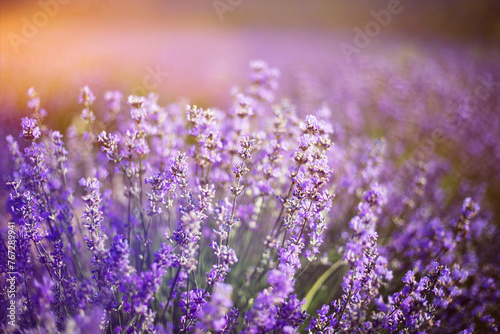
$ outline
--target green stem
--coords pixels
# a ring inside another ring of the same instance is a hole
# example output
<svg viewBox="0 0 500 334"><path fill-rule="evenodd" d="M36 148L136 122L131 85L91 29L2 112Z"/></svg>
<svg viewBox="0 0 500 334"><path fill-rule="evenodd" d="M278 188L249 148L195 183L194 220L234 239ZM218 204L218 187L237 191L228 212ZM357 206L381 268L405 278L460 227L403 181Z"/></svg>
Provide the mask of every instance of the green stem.
<svg viewBox="0 0 500 334"><path fill-rule="evenodd" d="M313 299L326 280L338 269L341 263L340 259L338 261L331 265L329 269L322 274L309 290L305 297L306 301L306 302L303 309L308 310L311 305Z"/></svg>

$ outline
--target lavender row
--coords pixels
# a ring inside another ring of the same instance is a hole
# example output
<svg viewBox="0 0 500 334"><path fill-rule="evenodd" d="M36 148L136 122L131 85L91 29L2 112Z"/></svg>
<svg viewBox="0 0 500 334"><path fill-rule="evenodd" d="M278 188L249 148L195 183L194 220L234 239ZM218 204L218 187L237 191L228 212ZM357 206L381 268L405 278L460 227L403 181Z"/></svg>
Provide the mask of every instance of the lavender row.
<svg viewBox="0 0 500 334"><path fill-rule="evenodd" d="M106 109L96 110L96 98L89 87L82 88L78 99L83 108L81 119L63 133L51 130L44 122L47 115L34 88L28 91L30 116L22 119L20 137L6 137L14 169L9 177L8 214L16 226L16 270L8 268L8 247L4 242L1 247L2 295L0 312L6 332L47 333L462 333L497 330L500 279L498 247L493 244L499 234L491 214L478 205L484 200L485 188L466 181L455 185L468 195L461 197L442 186L453 171L446 157L396 154L412 150L412 143L390 135L376 137L360 130L362 119L349 123L357 131L350 131L326 104L307 116L278 92L279 71L260 61L251 62L250 86L231 90L232 106L226 110L175 103L160 107L158 95L129 96L126 102L119 91L105 92ZM15 271L17 277L15 306L18 311L15 327L8 323L7 273ZM464 146L467 151L487 152L491 139L484 134L467 133L485 145ZM438 142L459 137L421 126L424 135ZM395 103L386 106L388 122L403 113Z"/></svg>

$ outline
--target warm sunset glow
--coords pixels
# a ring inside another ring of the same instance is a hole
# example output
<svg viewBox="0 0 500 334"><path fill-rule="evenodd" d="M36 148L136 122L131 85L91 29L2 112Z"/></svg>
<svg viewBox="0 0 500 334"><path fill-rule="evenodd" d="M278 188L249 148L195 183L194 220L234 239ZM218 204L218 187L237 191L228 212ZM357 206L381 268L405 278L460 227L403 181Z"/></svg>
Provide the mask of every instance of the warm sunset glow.
<svg viewBox="0 0 500 334"><path fill-rule="evenodd" d="M385 0L0 0L0 333L128 334L151 333L215 334L486 333L498 331L500 295L500 1L475 1Z"/></svg>

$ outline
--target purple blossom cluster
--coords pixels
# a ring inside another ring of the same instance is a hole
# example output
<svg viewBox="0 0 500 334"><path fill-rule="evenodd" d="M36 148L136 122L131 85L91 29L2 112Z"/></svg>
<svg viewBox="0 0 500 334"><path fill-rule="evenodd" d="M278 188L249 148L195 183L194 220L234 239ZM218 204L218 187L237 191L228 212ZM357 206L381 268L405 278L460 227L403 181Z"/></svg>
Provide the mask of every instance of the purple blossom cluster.
<svg viewBox="0 0 500 334"><path fill-rule="evenodd" d="M278 89L279 71L262 61L252 62L249 87L232 89L232 99L228 108L204 108L175 102L161 107L157 94L124 98L119 91L105 92L102 105L89 87L82 88L78 97L83 121L61 131L51 130L45 122L46 113L34 88L28 91L30 116L22 118L20 136L6 137L13 168L8 178L7 214L15 229L15 244L0 244L2 332L11 333L468 333L497 331L500 318L500 250L496 241L500 235L485 199L486 188L464 179L457 182L455 193L442 185L455 175L445 155L413 162L415 156L402 153L412 148L402 139L363 133L333 117L327 101L316 109L298 110L292 99L282 98ZM15 327L5 321L8 304L6 279L16 270L15 305L18 316ZM16 258L15 269L10 268L11 248L15 248ZM5 241L7 226L0 231Z"/></svg>

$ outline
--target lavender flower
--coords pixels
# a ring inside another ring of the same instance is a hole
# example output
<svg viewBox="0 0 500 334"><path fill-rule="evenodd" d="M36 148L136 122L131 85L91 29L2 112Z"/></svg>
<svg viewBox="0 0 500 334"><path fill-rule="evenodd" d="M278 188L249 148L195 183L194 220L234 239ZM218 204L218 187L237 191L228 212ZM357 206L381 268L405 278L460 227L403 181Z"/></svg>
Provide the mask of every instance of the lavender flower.
<svg viewBox="0 0 500 334"><path fill-rule="evenodd" d="M106 252L105 243L107 238L105 234L102 233L101 225L104 219L100 206L102 200L100 191L101 183L95 178L80 179L80 185L85 188L86 195L82 197L86 205L82 216L87 222L85 225L90 235L85 235L85 239L87 250L91 253L92 257L91 262L95 269L93 271L94 275L93 277L100 287L104 285L105 260Z"/></svg>
<svg viewBox="0 0 500 334"><path fill-rule="evenodd" d="M190 290L188 294L185 291L180 297L180 301L179 305L181 308L184 314L180 319L181 325L181 331L190 331L196 328L195 327L194 324L198 316L198 314L206 303L205 297L208 297L204 290L200 289L196 289L194 290Z"/></svg>
<svg viewBox="0 0 500 334"><path fill-rule="evenodd" d="M280 75L279 70L270 67L264 62L259 60L251 62L250 66L252 70L252 75L251 73L250 79L252 83L249 90L250 94L251 94L264 101L268 102L272 102L274 99L274 92L277 88L278 84L277 80Z"/></svg>
<svg viewBox="0 0 500 334"><path fill-rule="evenodd" d="M80 94L78 98L78 103L84 105L84 109L82 111L81 116L84 121L88 126L89 131L84 136L88 139L94 140L94 134L92 128L93 123L96 121L96 117L91 107L95 100L95 96L94 95L88 86L84 86L84 87L80 89Z"/></svg>
<svg viewBox="0 0 500 334"><path fill-rule="evenodd" d="M121 104L122 97L123 97L121 92L119 91L107 91L104 96L104 99L107 103L108 107L112 113L116 114L119 113Z"/></svg>
<svg viewBox="0 0 500 334"><path fill-rule="evenodd" d="M262 61L252 62L249 88L232 90L225 109L203 108L179 103L161 105L158 94L127 97L128 113L122 110L122 93L115 91L104 94L105 111L94 115L93 107L100 105L87 85L78 96L87 133L76 125L54 132L44 120L46 114L34 89L28 91L29 116L22 119L19 143L11 134L6 139L12 167L6 175L6 216L0 247L0 316L6 320L11 291L15 291L17 326L13 332L118 333L383 333L464 333L497 331L500 277L500 256L495 242L500 234L491 211L491 187L478 184L468 175L497 175L497 136L487 134L486 126L498 127L491 111L484 122L467 99L472 97L449 82L454 71L439 71L442 65L422 66L409 59L404 67L411 83L401 80L392 64L376 63L376 70L363 66L363 82L357 82L352 67L339 68L328 90L311 75L299 74L298 88L278 90L279 72ZM434 105L457 111L455 116L470 123L451 124L440 116L418 112L423 106L430 111ZM495 96L490 96L491 104L482 109L495 110ZM456 155L447 154L466 138ZM12 271L17 273L15 287L10 288ZM366 122L365 109L377 115ZM467 87L466 78L452 78ZM293 99L281 96L288 91Z"/></svg>
<svg viewBox="0 0 500 334"><path fill-rule="evenodd" d="M30 87L32 88L29 88L27 94L29 98L28 103L28 107L32 114L34 118L41 122L47 115L47 113L45 109L41 108L40 99L37 92L35 91L34 87Z"/></svg>
<svg viewBox="0 0 500 334"><path fill-rule="evenodd" d="M115 135L111 134L107 134L106 131L102 131L99 136L98 140L102 145L101 149L106 155L109 160L115 163L117 163L121 161L121 156L118 150L118 137Z"/></svg>
<svg viewBox="0 0 500 334"><path fill-rule="evenodd" d="M64 146L63 137L59 131L53 131L50 136L52 143L52 147L56 160L57 167L61 174L65 177L68 171L65 163L67 160L68 152Z"/></svg>
<svg viewBox="0 0 500 334"><path fill-rule="evenodd" d="M27 140L30 141L34 141L38 139L41 135L41 133L40 129L37 125L37 121L34 119L26 117L25 116L22 120L21 127L22 125L22 131L21 136Z"/></svg>
<svg viewBox="0 0 500 334"><path fill-rule="evenodd" d="M233 289L231 285L223 283L217 283L215 286L209 302L203 305L200 312L198 313L198 317L200 320L196 329L206 331L208 330L221 331L228 325L225 315L232 306L233 304L231 299L232 289Z"/></svg>

